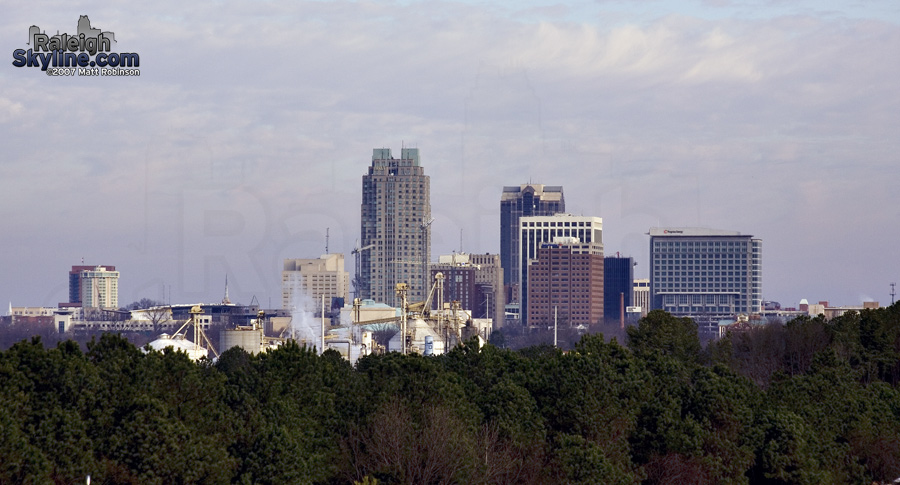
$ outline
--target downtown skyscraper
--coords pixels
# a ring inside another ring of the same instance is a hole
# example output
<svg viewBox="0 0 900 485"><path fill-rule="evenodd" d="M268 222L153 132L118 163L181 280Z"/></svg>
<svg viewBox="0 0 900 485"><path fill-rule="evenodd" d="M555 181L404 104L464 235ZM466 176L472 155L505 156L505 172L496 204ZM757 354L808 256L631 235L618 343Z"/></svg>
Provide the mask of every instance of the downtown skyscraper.
<svg viewBox="0 0 900 485"><path fill-rule="evenodd" d="M500 255L503 270L507 301L518 305L521 279L521 267L520 218L531 216L551 216L557 213L565 212L565 203L562 186L548 186L537 184L525 184L518 186L507 186L503 188L500 204L500 242L501 246Z"/></svg>
<svg viewBox="0 0 900 485"><path fill-rule="evenodd" d="M420 163L418 148L402 148L400 159L393 159L390 148L376 148L367 174L363 176L363 183L361 211L361 239L359 251L360 267L356 268L359 280L358 296L395 306L400 304L395 293L395 284L400 283L409 283L409 302L424 301L428 292L428 262L430 258L431 211L430 202L430 180Z"/></svg>

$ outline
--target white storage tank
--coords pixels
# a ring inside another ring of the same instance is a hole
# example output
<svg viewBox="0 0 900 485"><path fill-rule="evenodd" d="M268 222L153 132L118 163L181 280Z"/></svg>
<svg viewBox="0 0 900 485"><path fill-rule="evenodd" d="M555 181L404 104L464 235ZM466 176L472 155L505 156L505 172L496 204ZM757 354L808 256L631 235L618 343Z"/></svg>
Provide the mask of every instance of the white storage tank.
<svg viewBox="0 0 900 485"><path fill-rule="evenodd" d="M221 348L223 352L235 346L239 347L249 353L260 353L262 346L262 332L257 329L227 329L222 331L220 336Z"/></svg>

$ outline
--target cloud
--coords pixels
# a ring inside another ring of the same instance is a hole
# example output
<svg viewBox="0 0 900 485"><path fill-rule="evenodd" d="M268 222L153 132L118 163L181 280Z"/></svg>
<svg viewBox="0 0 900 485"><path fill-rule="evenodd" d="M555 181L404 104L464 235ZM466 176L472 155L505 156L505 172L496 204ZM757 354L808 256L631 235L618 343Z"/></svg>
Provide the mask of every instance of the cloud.
<svg viewBox="0 0 900 485"><path fill-rule="evenodd" d="M23 111L23 107L22 103L16 102L6 98L0 97L0 123L3 123L15 120Z"/></svg>
<svg viewBox="0 0 900 485"><path fill-rule="evenodd" d="M895 230L885 228L897 166L900 95L897 90L900 27L875 16L791 11L782 15L740 15L741 3L670 11L651 1L652 15L611 3L563 8L535 3L517 9L458 2L425 3L327 2L184 4L165 2L131 7L78 5L96 24L116 32L118 48L141 53L141 77L129 79L51 79L31 69L6 68L0 74L0 120L5 151L0 166L0 209L8 224L28 230L0 235L4 247L28 248L28 261L53 253L53 267L20 288L4 279L0 290L24 301L27 291L59 276L79 253L95 252L104 263L131 266L122 288L146 288L149 281L166 281L194 296L219 296L218 273L228 270L245 291L235 298L279 294L277 268L281 258L317 256L328 225L332 226L332 250L348 251L358 233L360 179L374 147L418 146L432 181L433 211L445 225L433 254L457 249L459 227L471 252L498 251L497 204L489 204L490 193L531 180L564 185L572 212L604 216L607 252L638 248L649 224L705 225L748 232L767 239L767 289L795 300L796 283L786 276L816 267L814 259L839 253L856 240L866 240L869 253L886 256ZM246 223L228 246L196 244L184 218L203 224L207 198ZM43 4L15 11L3 24L3 45L21 46L27 26L37 22L48 31L72 29L77 16L46 12ZM845 230L836 235L818 220L841 218ZM1 264L24 274L19 257L5 256ZM823 246L811 257L791 241ZM204 251L218 256L205 267L178 261L206 261Z"/></svg>

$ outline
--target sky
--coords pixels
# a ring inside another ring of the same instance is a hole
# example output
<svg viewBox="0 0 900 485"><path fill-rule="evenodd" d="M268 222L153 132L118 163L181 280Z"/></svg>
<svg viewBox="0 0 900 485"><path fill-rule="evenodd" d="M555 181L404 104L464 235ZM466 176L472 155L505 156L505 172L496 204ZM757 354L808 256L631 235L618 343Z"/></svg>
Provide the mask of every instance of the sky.
<svg viewBox="0 0 900 485"><path fill-rule="evenodd" d="M120 305L145 298L182 303L217 302L224 296L226 274L231 301L280 307L282 261L286 258L315 258L327 252L349 254L359 237L361 188L374 148L417 147L431 184L432 254L499 252L499 201L502 187L530 183L563 185L568 213L602 217L605 253L636 258L636 277L648 277L649 227L704 227L741 232L763 239L763 298L795 307L801 298L850 306L872 300L890 304L890 283L900 281L900 4L894 1L805 1L655 0L574 2L402 1L323 1L105 2L4 0L0 44L8 57L0 75L0 300L15 306L52 306L67 300L68 268L81 264L114 265L120 272ZM28 49L28 27L36 25L49 34L74 32L80 15L88 15L94 28L115 32L114 52L140 54L140 77L49 77L38 68L12 66L14 49Z"/></svg>

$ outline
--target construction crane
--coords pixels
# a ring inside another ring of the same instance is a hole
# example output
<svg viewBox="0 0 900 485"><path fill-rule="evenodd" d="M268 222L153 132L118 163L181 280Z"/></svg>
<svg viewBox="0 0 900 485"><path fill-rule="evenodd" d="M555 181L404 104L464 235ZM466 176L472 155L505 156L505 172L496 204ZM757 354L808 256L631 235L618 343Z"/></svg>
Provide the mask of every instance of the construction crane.
<svg viewBox="0 0 900 485"><path fill-rule="evenodd" d="M430 247L429 234L429 228L435 219L431 217L428 221L421 224L423 246L422 253L422 292L424 292L428 285L428 263Z"/></svg>
<svg viewBox="0 0 900 485"><path fill-rule="evenodd" d="M363 283L360 277L361 267L361 253L375 247L375 244L370 244L363 247L359 247L359 240L357 239L355 248L351 252L355 258L355 276L353 282L354 292L354 299L359 298L361 287Z"/></svg>

